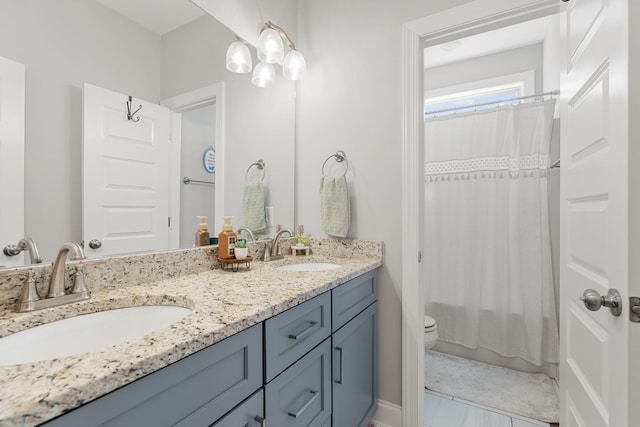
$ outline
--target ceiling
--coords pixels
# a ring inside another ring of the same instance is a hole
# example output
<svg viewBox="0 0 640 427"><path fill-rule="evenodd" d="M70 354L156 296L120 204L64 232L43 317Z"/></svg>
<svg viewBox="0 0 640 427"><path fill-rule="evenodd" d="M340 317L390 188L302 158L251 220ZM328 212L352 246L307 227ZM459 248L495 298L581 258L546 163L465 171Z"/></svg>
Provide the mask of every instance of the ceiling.
<svg viewBox="0 0 640 427"><path fill-rule="evenodd" d="M543 41L550 25L557 25L553 16L549 16L459 39L460 46L450 51L444 50L441 44L425 48L424 60L425 68L430 68L482 56L539 43ZM189 0L94 0L104 6L113 10L158 35L163 35L206 14L205 12ZM445 47L452 43L444 43Z"/></svg>
<svg viewBox="0 0 640 427"><path fill-rule="evenodd" d="M95 0L99 3L126 17L145 28L159 35L163 35L204 15L205 12L188 0Z"/></svg>
<svg viewBox="0 0 640 427"><path fill-rule="evenodd" d="M458 47L450 51L444 49L454 47L453 42L427 47L424 51L424 68L430 68L474 58L543 42L550 25L558 25L555 15L537 19L459 39L460 43Z"/></svg>

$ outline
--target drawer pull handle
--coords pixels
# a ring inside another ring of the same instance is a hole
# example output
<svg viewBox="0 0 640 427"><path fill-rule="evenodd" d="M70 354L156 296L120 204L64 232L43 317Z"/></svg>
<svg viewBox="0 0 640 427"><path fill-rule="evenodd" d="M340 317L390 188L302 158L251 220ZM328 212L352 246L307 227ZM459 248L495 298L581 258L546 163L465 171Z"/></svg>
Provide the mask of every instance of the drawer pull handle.
<svg viewBox="0 0 640 427"><path fill-rule="evenodd" d="M335 348L339 353L339 379L335 381L338 384L343 384L343 373L344 375L343 366L343 348L341 347L336 346Z"/></svg>
<svg viewBox="0 0 640 427"><path fill-rule="evenodd" d="M316 390L310 389L309 392L311 395L309 399L295 412L290 411L289 410L288 415L293 418L298 418L312 403L319 395L319 392Z"/></svg>
<svg viewBox="0 0 640 427"><path fill-rule="evenodd" d="M260 427L266 427L266 419L260 416L256 416L255 415L254 420L260 424Z"/></svg>
<svg viewBox="0 0 640 427"><path fill-rule="evenodd" d="M290 333L287 337L293 340L301 340L303 339L317 330L320 329L321 325L320 323L315 321L310 321L308 326L301 331L297 333Z"/></svg>

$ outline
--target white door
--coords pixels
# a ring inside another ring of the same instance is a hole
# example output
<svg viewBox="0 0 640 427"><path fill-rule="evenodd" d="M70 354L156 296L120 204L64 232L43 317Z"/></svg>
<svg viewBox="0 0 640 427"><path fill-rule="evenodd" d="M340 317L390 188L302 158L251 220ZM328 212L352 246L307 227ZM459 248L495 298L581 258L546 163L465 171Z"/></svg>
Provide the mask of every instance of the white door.
<svg viewBox="0 0 640 427"><path fill-rule="evenodd" d="M629 221L628 210L629 188L628 165L629 144L628 131L628 55L627 0L571 0L562 18L563 60L561 91L561 276L560 331L561 343L560 385L562 414L560 422L561 426L612 427L632 426L629 419L628 383L629 275ZM579 299L589 287L604 296L612 287L620 292L624 309L619 317L613 316L608 308L603 307L598 311L589 311Z"/></svg>
<svg viewBox="0 0 640 427"><path fill-rule="evenodd" d="M2 249L7 245L16 245L24 235L24 176L25 122L25 68L23 64L4 58L0 56L0 198L3 202L0 211L0 266L14 266L23 265L23 253L9 257L2 254Z"/></svg>
<svg viewBox="0 0 640 427"><path fill-rule="evenodd" d="M86 256L93 257L148 251L167 250L169 243L168 223L169 211L169 147L170 113L167 108L133 98L131 112L141 105L142 109L135 116L140 121L128 120L126 102L130 99L126 95L90 85L85 83L83 95L83 234ZM101 245L98 249L92 241L99 241Z"/></svg>

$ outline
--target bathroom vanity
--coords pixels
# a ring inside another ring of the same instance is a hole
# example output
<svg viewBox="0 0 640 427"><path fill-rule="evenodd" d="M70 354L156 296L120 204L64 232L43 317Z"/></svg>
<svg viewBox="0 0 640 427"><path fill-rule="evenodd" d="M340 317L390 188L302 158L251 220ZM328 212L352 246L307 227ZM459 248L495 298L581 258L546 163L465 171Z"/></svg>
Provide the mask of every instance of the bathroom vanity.
<svg viewBox="0 0 640 427"><path fill-rule="evenodd" d="M94 293L89 303L99 306L113 300L131 303L184 305L193 310L190 315L174 324L140 339L97 352L30 364L0 367L0 425L86 426L93 425L262 426L366 426L375 411L377 402L376 297L376 269L383 263L381 256L340 258L304 257L304 261L333 262L342 266L331 271L293 272L275 270L290 259L268 263L255 263L250 270L235 273L215 270L142 285ZM37 396L34 388L44 388L44 397ZM290 257L298 263L302 257Z"/></svg>

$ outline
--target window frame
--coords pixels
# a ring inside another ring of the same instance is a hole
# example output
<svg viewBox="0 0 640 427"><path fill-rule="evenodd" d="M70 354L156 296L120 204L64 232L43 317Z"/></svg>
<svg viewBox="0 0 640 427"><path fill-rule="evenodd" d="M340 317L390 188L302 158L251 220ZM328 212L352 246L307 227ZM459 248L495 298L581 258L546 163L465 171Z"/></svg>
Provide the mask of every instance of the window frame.
<svg viewBox="0 0 640 427"><path fill-rule="evenodd" d="M470 105L484 102L479 98L498 95L507 92L517 91L518 97L531 95L535 94L535 70L529 70L522 72L486 79L425 91L424 104L423 108L426 116L432 117L432 113L427 113L425 108L439 105L443 105L444 109L446 104L468 100L473 101ZM462 106L459 108L466 108Z"/></svg>

